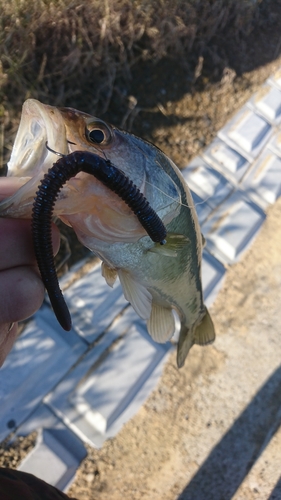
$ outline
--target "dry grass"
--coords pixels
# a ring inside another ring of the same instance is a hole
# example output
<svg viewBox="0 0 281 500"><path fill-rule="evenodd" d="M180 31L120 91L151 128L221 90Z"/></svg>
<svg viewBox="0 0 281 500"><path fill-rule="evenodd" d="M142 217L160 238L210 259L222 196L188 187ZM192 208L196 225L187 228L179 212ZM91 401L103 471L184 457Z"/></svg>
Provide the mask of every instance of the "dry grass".
<svg viewBox="0 0 281 500"><path fill-rule="evenodd" d="M0 0L1 19L0 40L0 115L4 121L8 144L14 132L14 124L19 114L22 102L30 96L57 105L69 105L100 114L107 110L112 98L112 93L118 79L126 83L130 80L130 69L140 60L148 60L158 61L165 56L180 59L185 63L191 54L199 56L205 46L215 34L228 31L230 24L236 36L249 31L257 21L260 1L241 0L143 0L37 0Z"/></svg>

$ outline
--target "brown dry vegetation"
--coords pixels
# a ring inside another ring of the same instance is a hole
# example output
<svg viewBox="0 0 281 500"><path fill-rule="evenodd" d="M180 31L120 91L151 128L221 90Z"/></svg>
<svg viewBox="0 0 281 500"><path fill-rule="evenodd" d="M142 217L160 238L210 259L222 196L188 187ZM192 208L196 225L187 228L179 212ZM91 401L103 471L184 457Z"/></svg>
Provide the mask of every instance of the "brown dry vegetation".
<svg viewBox="0 0 281 500"><path fill-rule="evenodd" d="M0 115L5 133L4 161L8 158L18 121L22 103L26 98L31 97L56 105L72 106L100 116L107 112L107 118L119 121L117 125L131 126L134 117L138 112L137 99L132 91L134 77L133 70L141 64L145 65L144 71L167 58L184 67L191 83L195 82L202 72L206 49L221 39L235 39L238 45L254 28L270 20L271 10L270 1L234 0L104 0L36 0L10 0L0 0L1 23L0 36ZM223 69L221 62L226 62L223 47L216 51L216 67L220 67L219 74Z"/></svg>

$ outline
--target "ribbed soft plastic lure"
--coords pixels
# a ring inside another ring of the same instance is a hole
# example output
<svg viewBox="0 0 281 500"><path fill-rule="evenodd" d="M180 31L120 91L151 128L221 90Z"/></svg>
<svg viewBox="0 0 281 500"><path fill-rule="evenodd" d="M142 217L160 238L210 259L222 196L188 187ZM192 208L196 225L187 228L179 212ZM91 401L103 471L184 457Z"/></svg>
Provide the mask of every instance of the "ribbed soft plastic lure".
<svg viewBox="0 0 281 500"><path fill-rule="evenodd" d="M132 210L152 240L163 245L167 234L165 227L161 220L143 195L130 179L110 162L93 153L77 151L68 155L63 155L45 175L39 187L33 206L32 229L35 253L42 279L49 296L53 309L60 324L68 332L71 328L71 317L59 285L55 267L52 247L51 224L55 202L62 187L68 180L82 171L94 176L106 186L118 195Z"/></svg>

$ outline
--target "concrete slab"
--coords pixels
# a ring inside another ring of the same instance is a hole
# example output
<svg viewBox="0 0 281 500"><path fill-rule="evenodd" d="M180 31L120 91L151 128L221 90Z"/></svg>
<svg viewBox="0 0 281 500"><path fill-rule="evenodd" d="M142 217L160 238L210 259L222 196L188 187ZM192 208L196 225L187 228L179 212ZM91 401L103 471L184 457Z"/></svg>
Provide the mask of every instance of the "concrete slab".
<svg viewBox="0 0 281 500"><path fill-rule="evenodd" d="M202 231L206 239L206 249L222 262L226 264L235 262L241 257L242 253L246 250L261 227L266 217L262 209L251 201L242 191L237 190L217 209L203 226Z"/></svg>
<svg viewBox="0 0 281 500"><path fill-rule="evenodd" d="M223 284L226 271L226 269L223 264L219 261L204 248L202 260L202 275L203 291L204 301L206 306L210 307L214 301L217 295Z"/></svg>
<svg viewBox="0 0 281 500"><path fill-rule="evenodd" d="M279 68L275 73L275 74L270 77L267 81L270 84L275 86L280 89L281 89L281 68Z"/></svg>
<svg viewBox="0 0 281 500"><path fill-rule="evenodd" d="M270 149L266 148L262 153L258 159L252 166L242 183L242 186L249 196L259 205L264 209L270 204L273 204L281 194L281 158L271 151Z"/></svg>
<svg viewBox="0 0 281 500"><path fill-rule="evenodd" d="M59 426L64 424L62 422L44 403L40 403L40 404L28 417L19 427L16 432L15 435L16 438L20 436L26 436L31 433L40 429L45 428L55 428Z"/></svg>
<svg viewBox="0 0 281 500"><path fill-rule="evenodd" d="M278 125L281 121L281 90L267 83L261 87L256 94L254 94L247 104L248 107L258 114L264 117L270 124L274 125Z"/></svg>
<svg viewBox="0 0 281 500"><path fill-rule="evenodd" d="M53 393L47 397L45 401L52 409L81 439L96 447L100 447L105 440L115 435L126 421L135 414L155 386L160 376L165 357L171 346L170 342L164 345L154 343L146 331L144 324L136 315L130 306L126 311L112 326L103 338L68 375L57 387Z"/></svg>
<svg viewBox="0 0 281 500"><path fill-rule="evenodd" d="M219 138L216 138L211 144L211 145L204 150L202 154L203 158L207 161L208 164L212 166L223 174L228 179L235 184L239 183L249 168L250 166L250 162L240 154Z"/></svg>
<svg viewBox="0 0 281 500"><path fill-rule="evenodd" d="M267 145L269 149L273 151L274 153L280 157L281 157L281 134L280 125L276 132L272 137L270 141L269 141Z"/></svg>
<svg viewBox="0 0 281 500"><path fill-rule="evenodd" d="M88 343L94 342L103 331L111 324L114 319L128 304L123 295L121 286L118 279L113 288L109 287L101 274L101 266L97 263L89 273L78 280L68 289L64 293L65 298L69 308L72 317L73 327Z"/></svg>
<svg viewBox="0 0 281 500"><path fill-rule="evenodd" d="M38 435L36 445L20 464L17 470L33 474L61 490L66 491L69 487L75 476L76 471L82 460L87 456L87 451L82 442L44 405L41 405L28 420L28 425L24 425L18 429L17 435L24 435L37 429ZM41 427L44 423L47 427ZM39 426L35 426L36 421Z"/></svg>
<svg viewBox="0 0 281 500"><path fill-rule="evenodd" d="M270 124L260 116L256 114L245 105L218 133L218 137L227 143L231 147L236 150L250 162L256 158L270 138L272 134L272 128Z"/></svg>
<svg viewBox="0 0 281 500"><path fill-rule="evenodd" d="M213 209L217 207L233 190L234 188L221 173L214 169L204 160L200 157L196 157L189 165L188 168L183 169L182 173L188 185L192 191L209 205Z"/></svg>
<svg viewBox="0 0 281 500"><path fill-rule="evenodd" d="M191 189L191 194L193 199L194 205L198 218L200 225L202 225L206 220L211 213L212 212L212 208L199 196Z"/></svg>
<svg viewBox="0 0 281 500"><path fill-rule="evenodd" d="M51 391L77 360L87 350L87 345L74 331L66 332L58 325L53 313L46 305L37 313L17 340L6 360L0 373L0 391L1 403L0 426L0 442L4 439L10 432L21 424L35 409L46 394Z"/></svg>

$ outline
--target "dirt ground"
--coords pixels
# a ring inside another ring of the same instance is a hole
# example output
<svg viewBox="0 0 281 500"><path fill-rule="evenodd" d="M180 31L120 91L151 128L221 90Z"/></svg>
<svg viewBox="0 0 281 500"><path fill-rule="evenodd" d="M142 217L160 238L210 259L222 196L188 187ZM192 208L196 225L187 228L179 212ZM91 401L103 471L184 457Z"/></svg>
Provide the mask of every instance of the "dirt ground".
<svg viewBox="0 0 281 500"><path fill-rule="evenodd" d="M228 473L228 461L234 459L224 449L218 461L204 462L212 449L221 452L220 443L255 396L265 382L278 369L281 351L277 340L281 327L280 299L281 293L281 199L268 212L267 219L253 245L239 262L228 270L224 285L211 309L217 335L215 344L205 348L193 347L185 366L180 371L176 367L175 352L170 355L158 386L135 417L125 425L116 437L106 442L101 450L88 448L88 456L82 464L68 494L81 500L147 500L204 499L227 500L232 498L249 500L269 498L268 493L272 491L279 477L273 465L271 477L266 476L263 465L256 469L266 438L261 429L254 429L255 450L243 465L242 470L237 466L231 479L223 481L223 475ZM258 57L249 50L241 63L225 65L219 79L212 78L206 84L206 76L197 67L197 81L185 83L185 69L175 67L174 78L178 78L177 89L167 81L171 68L168 62L162 64L157 76L144 75L134 93L137 97L137 103L123 126L133 126L133 131L152 140L182 167L208 144L228 119L273 72L281 66L281 57L275 59L280 49L280 32L263 48ZM19 441L11 447L2 447L0 465L16 467L34 442L34 435ZM144 91L148 81L152 92L157 88L159 99L157 106L149 101L150 92L143 100L137 95ZM280 463L281 455L280 438L276 432L275 441L270 442L273 451L268 463L273 459ZM270 425L278 413L281 402L280 396L272 399L272 412L265 428L270 434ZM253 467L255 476L251 483L246 480ZM231 450L234 441L226 447Z"/></svg>

